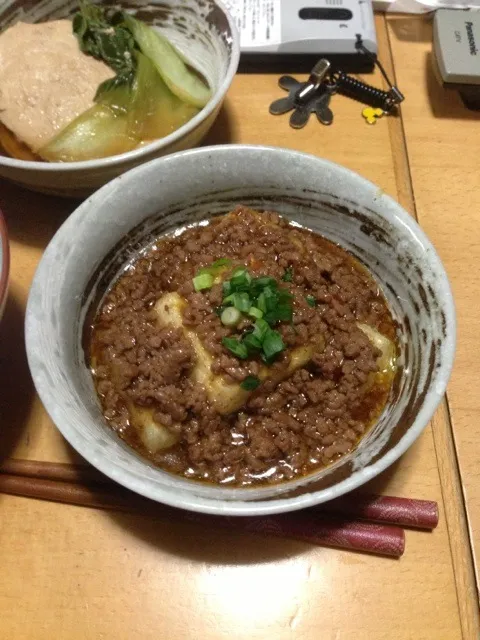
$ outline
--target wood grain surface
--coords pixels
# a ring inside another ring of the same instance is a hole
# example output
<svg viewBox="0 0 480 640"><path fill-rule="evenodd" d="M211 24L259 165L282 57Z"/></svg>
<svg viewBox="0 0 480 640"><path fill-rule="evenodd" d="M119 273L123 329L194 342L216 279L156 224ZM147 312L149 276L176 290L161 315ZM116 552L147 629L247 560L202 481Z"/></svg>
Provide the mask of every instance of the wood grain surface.
<svg viewBox="0 0 480 640"><path fill-rule="evenodd" d="M444 90L436 80L431 53L432 23L427 17L413 21L397 16L389 19L389 36L398 82L409 98L402 107L406 145L417 214L421 225L430 237L445 265L452 286L457 308L457 347L456 360L448 391L448 407L446 411L452 422L455 447L453 453L457 456L477 569L480 561L480 471L478 447L480 436L480 396L477 390L480 383L480 342L478 335L480 320L478 301L480 297L480 238L479 234L480 212L480 173L479 156L480 134L480 112L467 111L456 91Z"/></svg>
<svg viewBox="0 0 480 640"><path fill-rule="evenodd" d="M112 513L0 495L0 638L19 640L45 640L55 637L76 640L157 638L220 640L346 639L449 640L477 638L476 600L465 520L448 414L443 406L430 426L402 459L368 486L368 491L436 500L440 507L440 524L434 533L407 531L406 552L398 561L233 532L211 530L194 524L165 522L161 518ZM207 141L212 144L234 142L259 143L299 149L341 163L373 181L414 214L416 210L449 267L456 253L457 266L466 249L449 247L445 236L460 232L454 224L461 211L473 245L475 210L469 211L466 199L453 218L449 207L435 215L446 223L443 234L433 223L432 207L445 201L450 186L447 180L449 164L429 156L423 173L411 185L409 178L412 141L429 149L431 136L424 132L428 123L436 123L432 114L422 113L423 126L412 130L410 104L419 100L407 80L415 68L402 43L386 30L383 16L376 21L382 58L390 61L389 36L392 42L393 63L406 97L403 120L383 118L374 126L367 126L361 117L361 105L338 96L331 100L336 122L330 128L311 122L302 132L289 129L286 117L270 117L267 105L280 94L276 76L261 74L236 75L224 107ZM28 371L23 341L23 322L29 286L44 248L75 203L24 192L15 186L0 181L0 202L9 226L12 257L11 287L5 316L0 327L0 451L2 456L64 462L80 460L54 428L34 391ZM458 398L458 411L475 410L476 393L469 394L465 374L463 391L456 370L451 407ZM467 336L473 337L473 323L464 339L464 367L475 360L468 352ZM459 277L456 293L458 305L474 300L461 289ZM436 194L428 168L437 168L436 183L443 195ZM470 120L463 121L458 111L457 130L470 126ZM474 277L463 271L463 280L472 284ZM378 74L370 81L381 84Z"/></svg>

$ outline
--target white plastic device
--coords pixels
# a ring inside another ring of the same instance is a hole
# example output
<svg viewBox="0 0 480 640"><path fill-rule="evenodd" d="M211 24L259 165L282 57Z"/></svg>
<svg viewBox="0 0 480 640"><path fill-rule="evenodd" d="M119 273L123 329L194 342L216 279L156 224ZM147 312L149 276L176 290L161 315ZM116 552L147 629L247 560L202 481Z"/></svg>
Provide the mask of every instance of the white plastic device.
<svg viewBox="0 0 480 640"><path fill-rule="evenodd" d="M356 47L356 43L360 37L366 49L377 55L377 45L372 5L370 0L223 0L235 18L240 34L242 55L311 55L333 59L362 56Z"/></svg>

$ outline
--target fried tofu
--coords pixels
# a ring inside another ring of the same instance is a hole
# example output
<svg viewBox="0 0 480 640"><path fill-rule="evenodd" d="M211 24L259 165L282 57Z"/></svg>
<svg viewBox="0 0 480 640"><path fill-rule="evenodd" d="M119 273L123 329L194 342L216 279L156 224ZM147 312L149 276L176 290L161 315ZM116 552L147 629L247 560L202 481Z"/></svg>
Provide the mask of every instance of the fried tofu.
<svg viewBox="0 0 480 640"><path fill-rule="evenodd" d="M158 300L155 306L155 310L162 325L171 325L177 328L182 328L192 345L196 356L196 362L192 374L193 380L204 387L209 399L220 414L229 414L243 406L249 397L249 392L241 388L239 384L230 384L222 377L212 373L211 368L213 357L204 347L195 332L184 327L182 313L186 304L179 294L174 292L166 294Z"/></svg>
<svg viewBox="0 0 480 640"><path fill-rule="evenodd" d="M242 389L239 383L229 383L222 376L214 374L211 369L213 357L204 347L195 332L187 328L183 324L182 313L186 303L179 294L174 292L166 294L158 300L155 306L155 310L162 325L171 325L177 328L182 328L192 345L196 355L196 363L193 369L192 378L204 387L210 401L220 414L225 415L238 411L246 403L252 392ZM277 383L291 375L296 370L307 364L313 355L314 346L307 345L292 350L289 366L282 371L273 373L271 368L262 365L257 377L262 381L273 378Z"/></svg>
<svg viewBox="0 0 480 640"><path fill-rule="evenodd" d="M81 51L70 20L56 20L37 24L17 23L0 34L0 121L13 135L18 144L23 143L34 153L47 143L64 127L94 104L94 97L98 87L102 82L114 76L112 69L104 63ZM17 145L12 146L12 139L2 135L2 143L8 153L17 154Z"/></svg>
<svg viewBox="0 0 480 640"><path fill-rule="evenodd" d="M158 422L153 419L153 409L141 408L131 403L129 407L129 411L132 423L137 430L144 445L150 452L154 454L161 450L169 448L178 442L178 437L173 433L164 425Z"/></svg>
<svg viewBox="0 0 480 640"><path fill-rule="evenodd" d="M394 343L371 326L363 323L357 323L358 328L365 334L372 344L374 346L382 353L377 359L378 373L384 375L393 376L396 370L396 351Z"/></svg>

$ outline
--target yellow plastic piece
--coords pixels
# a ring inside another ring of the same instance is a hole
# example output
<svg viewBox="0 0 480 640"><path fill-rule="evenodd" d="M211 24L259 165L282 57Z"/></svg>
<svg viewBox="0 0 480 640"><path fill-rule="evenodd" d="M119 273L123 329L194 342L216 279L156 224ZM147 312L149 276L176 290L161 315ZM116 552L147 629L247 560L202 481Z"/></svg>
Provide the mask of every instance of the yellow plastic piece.
<svg viewBox="0 0 480 640"><path fill-rule="evenodd" d="M368 124L375 124L378 118L382 117L384 115L384 111L380 108L367 107L362 110L362 115L365 119Z"/></svg>

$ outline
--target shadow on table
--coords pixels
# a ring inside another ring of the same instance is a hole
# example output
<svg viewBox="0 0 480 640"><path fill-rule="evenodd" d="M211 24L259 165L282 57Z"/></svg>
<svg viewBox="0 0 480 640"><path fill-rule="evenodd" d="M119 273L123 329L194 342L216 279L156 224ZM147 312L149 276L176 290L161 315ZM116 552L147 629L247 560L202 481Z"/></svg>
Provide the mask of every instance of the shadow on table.
<svg viewBox="0 0 480 640"><path fill-rule="evenodd" d="M464 104L458 91L454 89L444 89L434 71L434 62L432 54L425 55L425 79L429 100L433 115L437 118L457 120L480 120L480 111L474 111L467 108ZM455 130L452 128L452 137L455 136Z"/></svg>
<svg viewBox="0 0 480 640"><path fill-rule="evenodd" d="M388 21L389 26L398 40L404 42L432 42L432 20L430 16L416 17L411 16L403 17L397 15L395 16L389 16Z"/></svg>
<svg viewBox="0 0 480 640"><path fill-rule="evenodd" d="M201 143L201 146L228 144L234 142L234 134L232 126L232 118L228 108L228 104L224 104L220 110L217 117L208 133Z"/></svg>
<svg viewBox="0 0 480 640"><path fill-rule="evenodd" d="M8 298L4 314L0 324L0 378L1 382L0 403L0 460L9 457L24 434L23 432L35 393L28 366L24 340L24 310L11 293Z"/></svg>
<svg viewBox="0 0 480 640"><path fill-rule="evenodd" d="M107 512L113 521L134 536L154 547L174 555L197 562L231 565L231 564L244 565L264 563L295 557L311 551L313 545L306 542L259 534L247 533L241 530L225 529L216 526L213 517L211 527L208 522L209 516L205 516L205 523L185 521L180 510L177 516L172 508L170 516L161 515L163 507L159 506L159 516L155 516L154 509L147 515L129 514L121 512ZM391 478L395 473L398 461L370 483L361 488L363 493L383 493ZM317 546L319 553L322 548Z"/></svg>
<svg viewBox="0 0 480 640"><path fill-rule="evenodd" d="M4 213L10 238L18 242L43 249L48 243L61 225L79 204L79 200L59 198L29 191L2 179L0 183L0 208Z"/></svg>
<svg viewBox="0 0 480 640"><path fill-rule="evenodd" d="M264 563L286 559L301 555L311 549L311 545L300 541L258 535L191 522L182 521L175 518L168 521L154 517L141 516L109 511L109 516L121 527L139 539L153 547L178 557L192 561L212 564L235 565L247 565Z"/></svg>

